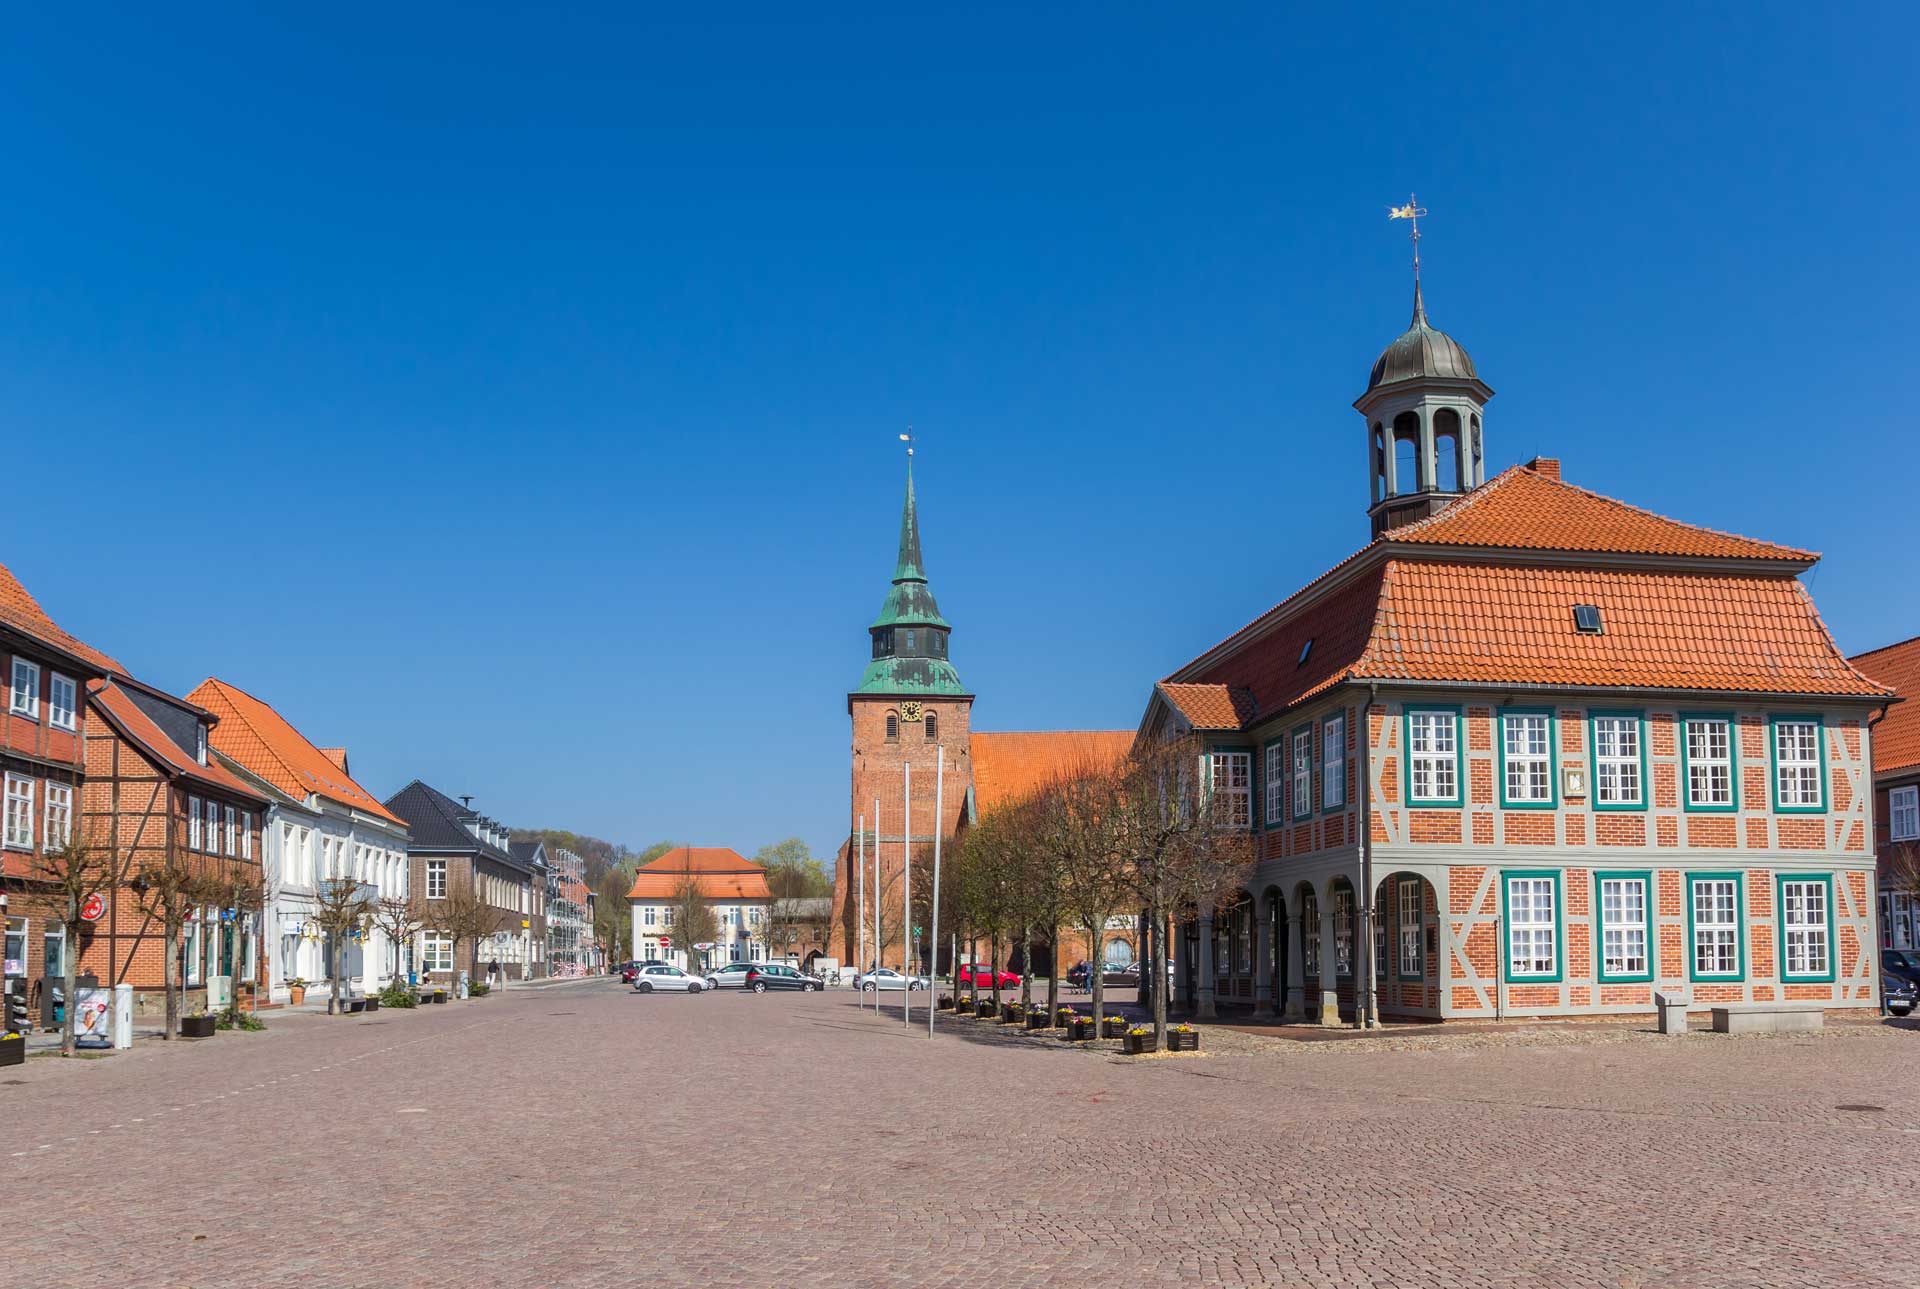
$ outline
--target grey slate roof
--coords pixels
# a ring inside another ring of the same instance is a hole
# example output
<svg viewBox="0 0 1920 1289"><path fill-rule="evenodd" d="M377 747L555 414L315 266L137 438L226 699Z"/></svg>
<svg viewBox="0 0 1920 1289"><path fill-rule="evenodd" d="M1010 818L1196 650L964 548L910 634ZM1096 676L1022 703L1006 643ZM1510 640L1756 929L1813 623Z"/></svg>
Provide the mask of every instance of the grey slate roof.
<svg viewBox="0 0 1920 1289"><path fill-rule="evenodd" d="M479 855L527 871L530 865L511 854L475 836L466 826L466 821L478 815L457 801L416 779L382 803L409 825L409 852L455 852Z"/></svg>
<svg viewBox="0 0 1920 1289"><path fill-rule="evenodd" d="M509 849L513 858L528 868L537 868L544 869L552 867L545 853L543 840L510 842Z"/></svg>

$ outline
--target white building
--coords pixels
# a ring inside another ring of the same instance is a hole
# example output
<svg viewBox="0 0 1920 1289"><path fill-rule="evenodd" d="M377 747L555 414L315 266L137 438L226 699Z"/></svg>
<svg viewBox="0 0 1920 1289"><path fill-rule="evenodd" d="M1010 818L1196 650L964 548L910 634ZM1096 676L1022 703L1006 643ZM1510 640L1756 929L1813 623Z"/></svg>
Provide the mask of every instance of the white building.
<svg viewBox="0 0 1920 1289"><path fill-rule="evenodd" d="M659 958L687 970L707 968L733 961L764 961L767 955L765 928L771 897L764 868L729 848L681 847L668 852L639 869L628 896L632 920L635 959ZM696 951L695 960L673 946L672 928L677 909L685 906L689 884L695 898L715 913L715 939L699 941L711 947Z"/></svg>

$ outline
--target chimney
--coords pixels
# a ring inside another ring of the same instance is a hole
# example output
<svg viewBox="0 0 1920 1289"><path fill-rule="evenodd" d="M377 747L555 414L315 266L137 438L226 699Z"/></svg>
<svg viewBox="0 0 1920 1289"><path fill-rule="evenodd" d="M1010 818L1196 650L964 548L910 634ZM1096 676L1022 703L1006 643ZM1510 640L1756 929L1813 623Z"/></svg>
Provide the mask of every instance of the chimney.
<svg viewBox="0 0 1920 1289"><path fill-rule="evenodd" d="M1526 468L1535 473L1559 482L1561 477L1560 462L1558 458L1537 456L1526 464Z"/></svg>

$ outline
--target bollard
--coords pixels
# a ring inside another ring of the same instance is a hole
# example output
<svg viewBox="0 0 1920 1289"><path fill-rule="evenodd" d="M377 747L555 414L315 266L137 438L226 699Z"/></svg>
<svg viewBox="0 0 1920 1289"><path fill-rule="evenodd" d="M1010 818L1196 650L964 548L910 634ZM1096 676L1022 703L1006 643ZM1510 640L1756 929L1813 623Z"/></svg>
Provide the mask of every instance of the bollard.
<svg viewBox="0 0 1920 1289"><path fill-rule="evenodd" d="M113 987L112 1033L113 1047L117 1050L131 1049L133 1033L133 992L131 984L121 983Z"/></svg>
<svg viewBox="0 0 1920 1289"><path fill-rule="evenodd" d="M1687 1011L1689 1002L1683 995L1656 991L1653 996L1657 1015L1659 1033L1672 1036L1685 1035L1688 1031Z"/></svg>

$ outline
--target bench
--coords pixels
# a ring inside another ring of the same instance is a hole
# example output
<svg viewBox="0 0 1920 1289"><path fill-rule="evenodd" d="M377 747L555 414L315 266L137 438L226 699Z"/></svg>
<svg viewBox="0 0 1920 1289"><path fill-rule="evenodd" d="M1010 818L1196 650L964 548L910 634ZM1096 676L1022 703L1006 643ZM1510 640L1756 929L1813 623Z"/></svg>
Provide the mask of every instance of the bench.
<svg viewBox="0 0 1920 1289"><path fill-rule="evenodd" d="M1805 1032L1823 1030L1825 1017L1824 1004L1764 1003L1717 1005L1710 1008L1714 1033L1734 1035L1760 1033Z"/></svg>

